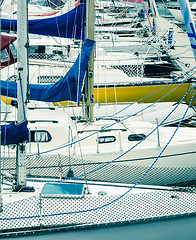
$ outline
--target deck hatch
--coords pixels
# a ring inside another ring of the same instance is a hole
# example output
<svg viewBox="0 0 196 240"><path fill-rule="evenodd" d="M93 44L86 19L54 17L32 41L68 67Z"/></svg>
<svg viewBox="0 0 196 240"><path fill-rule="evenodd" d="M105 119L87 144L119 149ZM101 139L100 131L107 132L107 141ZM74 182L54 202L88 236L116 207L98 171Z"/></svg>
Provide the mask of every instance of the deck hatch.
<svg viewBox="0 0 196 240"><path fill-rule="evenodd" d="M41 193L42 197L63 197L70 198L68 197L75 198L80 198L84 196L84 184L68 183L46 183L43 188Z"/></svg>

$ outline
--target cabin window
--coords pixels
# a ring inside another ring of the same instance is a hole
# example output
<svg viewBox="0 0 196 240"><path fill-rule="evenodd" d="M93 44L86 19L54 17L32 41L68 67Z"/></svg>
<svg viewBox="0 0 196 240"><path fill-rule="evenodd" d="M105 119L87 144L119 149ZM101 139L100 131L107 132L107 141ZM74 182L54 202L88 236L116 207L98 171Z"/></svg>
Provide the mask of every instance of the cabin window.
<svg viewBox="0 0 196 240"><path fill-rule="evenodd" d="M38 53L41 54L46 53L46 46L42 45L39 45L38 48Z"/></svg>
<svg viewBox="0 0 196 240"><path fill-rule="evenodd" d="M10 60L10 57L7 51L7 49L3 49L5 50L1 51L1 62L5 62Z"/></svg>
<svg viewBox="0 0 196 240"><path fill-rule="evenodd" d="M114 136L103 136L98 138L98 143L111 143L116 141L116 137Z"/></svg>
<svg viewBox="0 0 196 240"><path fill-rule="evenodd" d="M33 142L47 142L51 141L52 138L50 134L48 133L50 132L44 131L39 131L41 130L35 131L37 130L31 130L30 133L30 141Z"/></svg>
<svg viewBox="0 0 196 240"><path fill-rule="evenodd" d="M60 50L53 50L53 54L57 54L62 55L64 53Z"/></svg>
<svg viewBox="0 0 196 240"><path fill-rule="evenodd" d="M108 36L103 36L103 39L110 39L110 37Z"/></svg>
<svg viewBox="0 0 196 240"><path fill-rule="evenodd" d="M146 135L144 134L131 134L128 136L128 140L131 141L140 141L145 138L146 138Z"/></svg>

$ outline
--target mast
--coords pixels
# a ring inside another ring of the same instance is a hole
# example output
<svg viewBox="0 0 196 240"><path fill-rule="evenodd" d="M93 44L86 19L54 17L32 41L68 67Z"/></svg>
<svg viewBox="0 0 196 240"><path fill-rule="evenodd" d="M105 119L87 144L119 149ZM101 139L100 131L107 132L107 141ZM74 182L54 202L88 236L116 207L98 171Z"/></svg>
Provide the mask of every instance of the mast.
<svg viewBox="0 0 196 240"><path fill-rule="evenodd" d="M155 29L153 29L154 33L156 33L159 43L160 41L159 30L158 26L160 23L158 24L157 20L160 19L160 18L156 4L155 0L150 0L150 5L152 12L153 19L155 26L154 25Z"/></svg>
<svg viewBox="0 0 196 240"><path fill-rule="evenodd" d="M87 74L86 91L87 89L86 104L86 118L87 122L93 122L93 118L94 112L93 113L94 105L94 92L93 94L94 86L94 49L93 49L90 57L88 67ZM94 40L94 0L87 0L86 6L87 8L87 15L86 13L87 19L87 38L91 40Z"/></svg>
<svg viewBox="0 0 196 240"><path fill-rule="evenodd" d="M27 45L28 41L27 26L27 19L28 13L27 6L28 8L27 0L18 0L17 3L17 37L18 41L17 54L17 66L18 70L17 89L18 110L17 115L17 122L18 124L26 120L26 115L27 87ZM16 156L16 181L14 186L13 187L15 191L20 191L26 187L26 157L25 144L23 143L17 145Z"/></svg>

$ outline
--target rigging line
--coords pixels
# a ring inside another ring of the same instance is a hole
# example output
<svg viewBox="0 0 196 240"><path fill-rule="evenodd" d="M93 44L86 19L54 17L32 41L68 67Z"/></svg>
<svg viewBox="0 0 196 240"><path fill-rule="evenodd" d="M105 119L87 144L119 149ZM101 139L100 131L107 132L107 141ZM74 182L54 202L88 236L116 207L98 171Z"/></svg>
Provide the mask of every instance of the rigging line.
<svg viewBox="0 0 196 240"><path fill-rule="evenodd" d="M176 54L172 54L172 56L180 56L185 53L190 52L192 53L192 50L187 48L188 49L184 48L187 50L184 50L184 51L177 54L176 52ZM187 58L186 56L185 58ZM194 58L193 56L192 58ZM176 60L178 60L177 58ZM175 45L175 47L176 47L176 46ZM182 58L183 58L183 57L182 56Z"/></svg>
<svg viewBox="0 0 196 240"><path fill-rule="evenodd" d="M159 99L155 102L154 102L150 105L146 107L142 110L139 111L135 113L130 116L131 117L135 114L137 114L145 110L154 105L156 105L154 104L160 101L168 95L175 90L184 83L182 81L182 84L181 84L172 90L167 94L163 96L163 97ZM118 112L118 114L122 112L131 106L136 103L138 103L138 101L136 101L127 106L123 109ZM152 94L152 95L165 88L165 87L163 88ZM113 114L113 115L110 116L112 117L116 115L117 114ZM138 100L141 101L139 100L144 100L146 97L145 98ZM151 96L151 94L147 96L147 97ZM167 84L166 88L168 86Z"/></svg>
<svg viewBox="0 0 196 240"><path fill-rule="evenodd" d="M165 150L175 135L181 124L191 104L195 96L196 91L194 91L194 93L191 99L190 103L187 108L182 118L182 119L175 130L173 134L169 140L164 147L159 155L152 164L146 171L142 176L137 182L138 183L135 183L133 187L132 187L127 191L119 197L109 203L106 204L95 208L94 209L90 209L86 210L73 212L74 213L88 212L87 211L102 209L104 207L106 207L116 202L122 198L126 195L134 188L139 184L146 175L152 168L155 164L159 158ZM70 213L72 214L72 212Z"/></svg>
<svg viewBox="0 0 196 240"><path fill-rule="evenodd" d="M147 43L152 41L148 41L148 39L145 43L144 41L144 45L142 41L141 42L142 44L135 49L133 50L135 51L130 53L130 58L128 59L132 60L132 57L134 57L136 53L137 52L143 48L143 47L145 48L144 51L146 53L139 53L139 58L142 59L144 55L144 59L145 59L145 55L147 55L150 50L150 47L151 49L152 45ZM149 38L150 40L150 37Z"/></svg>
<svg viewBox="0 0 196 240"><path fill-rule="evenodd" d="M7 126L6 128L7 124L5 124L5 130L4 139L6 139L7 131ZM4 143L4 153L5 155L5 150L6 140ZM13 11L12 9L13 9L12 4L11 6L11 10L12 10L11 12L10 10L10 15L11 13ZM8 75L9 73L10 67L8 64ZM7 103L6 106L6 113L7 111L8 107L7 109ZM11 28L11 22L10 24L10 30ZM8 87L7 89L7 95L8 93ZM12 51L10 49L9 47L9 51ZM10 18L11 18L11 17L10 16ZM0 28L0 30L1 30L1 29ZM14 64L15 64L15 63L14 62ZM7 99L6 100L7 102Z"/></svg>
<svg viewBox="0 0 196 240"><path fill-rule="evenodd" d="M100 206L93 208L81 210L76 211L59 213L49 214L42 215L42 217L56 216L63 215L73 214L80 213L88 212L102 209L111 205L118 201L128 194L131 190L137 186L157 162L159 158L163 153L175 135L181 124L192 102L195 96L196 92L196 91L194 91L190 103L185 112L180 122L173 133L171 137L165 145L158 157L155 160L151 165L139 179L133 186L124 193L112 201L101 206ZM32 218L36 218L40 216L36 215L34 216L23 217L11 218L0 218L0 220L8 220L21 219Z"/></svg>
<svg viewBox="0 0 196 240"><path fill-rule="evenodd" d="M77 92L78 94L79 92L79 82L80 78L79 80L80 70L80 63L79 65L78 78L78 82ZM84 14L85 16L84 10L84 6L83 8L82 15L82 19L84 19ZM84 30L83 26L84 27L82 24L81 29L81 36L83 36L82 32L83 34L83 28ZM77 96L77 102L79 106L80 100L78 97L79 97L77 93ZM81 54L80 56L80 62L81 60ZM83 20L82 23L83 24L84 24ZM84 80L86 77L85 75ZM81 41L82 43L82 38Z"/></svg>
<svg viewBox="0 0 196 240"><path fill-rule="evenodd" d="M163 153L175 135L181 124L195 96L196 91L194 91L194 93L191 99L190 103L185 112L182 118L182 119L176 128L174 132L171 137L165 145L160 154L146 171L133 186L124 193L112 201L101 206L96 207L88 209L79 210L75 211L63 212L60 213L46 214L40 216L45 217L56 216L73 214L89 212L99 210L109 206L115 203L121 199L125 196L133 189L139 184L146 175L152 168L156 163L159 158ZM39 215L36 215L32 216L24 217L6 218L0 218L0 220L10 220L23 219L36 218L40 217Z"/></svg>
<svg viewBox="0 0 196 240"><path fill-rule="evenodd" d="M46 0L43 4L45 7L48 2L48 5L51 9L53 5L55 8L55 9L59 9L58 5L54 2L50 0Z"/></svg>
<svg viewBox="0 0 196 240"><path fill-rule="evenodd" d="M62 53L63 51L62 43L60 35L59 25L56 17L56 25L59 37L59 41L61 49ZM65 67L65 61L64 63L64 69ZM56 12L55 15L57 15ZM67 27L66 30L67 32Z"/></svg>
<svg viewBox="0 0 196 240"><path fill-rule="evenodd" d="M122 121L126 120L131 117L134 116L134 115L139 113L145 110L154 105L155 105L155 103L159 102L161 99L168 95L168 94L159 99L155 102L141 110L139 110L139 111L135 113L130 116L123 118ZM126 109L127 108L133 104L130 104L129 106L125 108ZM177 87L170 92L170 93L176 89ZM123 111L125 109L122 110L120 111Z"/></svg>
<svg viewBox="0 0 196 240"><path fill-rule="evenodd" d="M76 30L77 24L76 26L77 13L79 12L76 12L74 20L74 34L73 39L75 39L76 34ZM80 7L82 11L83 14L84 14L84 8L85 4L83 3L82 3L76 7L78 9ZM82 30L81 28L81 32L82 34ZM84 16L84 15L83 15L83 16Z"/></svg>
<svg viewBox="0 0 196 240"><path fill-rule="evenodd" d="M146 135L146 137L141 140L132 147L117 157L111 161L107 163L106 163L100 167L89 172L87 174L93 173L105 167L119 159L125 155L132 150L146 139L161 126L164 121L171 115L183 100L190 91L192 88L184 95L184 96L181 100L169 114L163 119L161 123L156 126L150 133ZM195 92L194 91L193 97L191 99L191 104L195 96ZM79 175L78 177L77 175L77 178L83 177L83 175ZM183 115L183 120L184 118L184 116L187 114ZM188 108L190 105L189 103ZM187 109L186 113L188 111ZM76 177L74 178L75 180L76 178Z"/></svg>
<svg viewBox="0 0 196 240"><path fill-rule="evenodd" d="M39 154L43 154L51 152L62 149L69 146L71 144L66 144L68 145L62 146L57 148L42 152ZM96 130L94 133L90 134L87 136L79 140L80 141L84 140L98 133L97 132ZM168 96L166 95L168 95L173 91L183 84L183 82L184 82L188 79L185 79L185 80L170 92L163 97ZM116 122L109 125L104 127L102 130L104 130L116 124L116 123ZM122 119L121 121L123 121L133 116L131 115L132 116L128 116ZM188 94L192 88L193 87L191 87L188 92L187 92L183 98L183 100L185 96L188 95ZM29 156L34 156L38 154L28 154L30 155L26 155ZM159 100L158 100L154 103L158 103L156 102L161 101ZM72 144L78 143L78 141L77 141ZM138 114L141 110L138 112L137 112ZM180 103L182 101L181 99ZM134 101L133 105L135 103ZM164 98L162 97L161 99Z"/></svg>
<svg viewBox="0 0 196 240"><path fill-rule="evenodd" d="M184 96L181 100L169 114L164 118L160 124L156 124L158 125L148 134L147 134L145 138L141 140L129 149L117 157L112 160L113 161L108 162L103 165L102 166L90 171L87 173L85 174L88 175L97 171L105 167L119 159L123 156L125 155L132 150L146 139L161 126L164 121L171 115L183 100L186 96L191 91L192 87L189 90ZM186 111L185 112L181 121L181 123L184 118L188 110L188 109L192 102L195 96L195 93L196 91L194 91L193 95ZM71 180L77 179L85 176L82 173L81 175L71 178Z"/></svg>
<svg viewBox="0 0 196 240"><path fill-rule="evenodd" d="M62 53L63 51L63 46L62 41L60 35L59 25L56 17L56 24L59 37L59 42L61 49ZM64 68L66 68L65 61L63 61ZM58 13L62 13L60 12L56 12L55 14L57 17ZM68 26L68 14L67 16L67 20L66 18L67 24ZM67 35L68 30L66 27L66 37ZM68 40L69 42L69 39Z"/></svg>
<svg viewBox="0 0 196 240"><path fill-rule="evenodd" d="M71 145L69 147L69 170L67 174L68 179L69 178L74 176L73 173L73 171L71 167L71 162L70 149L72 146L73 138L72 134L72 130L70 126L69 126L68 141L69 143L70 141L70 136L71 138Z"/></svg>
<svg viewBox="0 0 196 240"><path fill-rule="evenodd" d="M81 158L81 161L83 161L83 157L81 145L81 141L79 140L79 136L77 133L77 137L78 141L77 139L79 145L79 149ZM87 187L88 185L87 179L86 175L87 177L85 165L84 164L82 165L84 174L84 179L86 183ZM78 129L76 121L75 124L76 130L78 133Z"/></svg>
<svg viewBox="0 0 196 240"><path fill-rule="evenodd" d="M75 26L74 29L74 38L75 40L76 32L76 24L77 14L75 14L74 23L75 23L74 26ZM70 84L68 81L68 85L69 95L72 96L72 94L70 88ZM84 4L81 4L80 7L81 7L83 11L82 12L84 16ZM78 83L80 79L79 77L80 75L80 70L79 68L78 77ZM77 99L78 101L76 102L79 102L78 95L77 93ZM81 34L83 30L81 28ZM79 55L80 57L81 60L81 54ZM78 85L78 89L79 89L79 83ZM80 64L79 67L80 69ZM78 92L80 91L76 91Z"/></svg>

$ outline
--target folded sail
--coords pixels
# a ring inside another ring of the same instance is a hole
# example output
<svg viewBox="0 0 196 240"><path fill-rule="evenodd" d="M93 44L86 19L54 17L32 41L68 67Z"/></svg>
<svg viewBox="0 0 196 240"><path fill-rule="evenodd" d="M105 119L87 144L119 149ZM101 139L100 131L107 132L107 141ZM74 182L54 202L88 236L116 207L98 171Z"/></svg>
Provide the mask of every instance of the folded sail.
<svg viewBox="0 0 196 240"><path fill-rule="evenodd" d="M29 20L28 23L28 29L29 33L36 34L53 36L60 37L69 38L80 39L84 39L85 37L85 30L86 8L86 4L81 4L81 5L73 9L67 13L55 17L40 19ZM17 20L1 19L1 29L5 31L17 31Z"/></svg>
<svg viewBox="0 0 196 240"><path fill-rule="evenodd" d="M13 122L8 125L1 125L1 145L8 145L21 143L27 141L28 141L29 137L29 131L27 127L27 120L19 124L17 124L14 122Z"/></svg>
<svg viewBox="0 0 196 240"><path fill-rule="evenodd" d="M85 39L82 48L81 52L73 65L66 75L55 84L29 84L30 96L30 100L33 100L49 102L57 102L64 101L68 100L76 102L79 104L85 74L88 64L89 59L94 45L94 40ZM13 82L1 81L1 94L8 97L17 98L17 83Z"/></svg>

